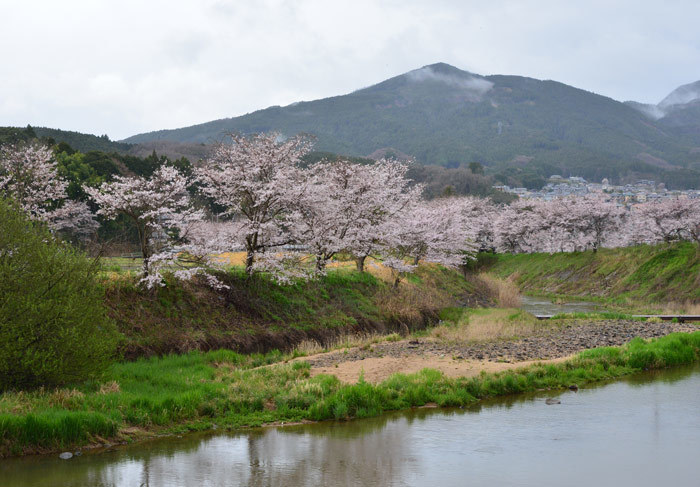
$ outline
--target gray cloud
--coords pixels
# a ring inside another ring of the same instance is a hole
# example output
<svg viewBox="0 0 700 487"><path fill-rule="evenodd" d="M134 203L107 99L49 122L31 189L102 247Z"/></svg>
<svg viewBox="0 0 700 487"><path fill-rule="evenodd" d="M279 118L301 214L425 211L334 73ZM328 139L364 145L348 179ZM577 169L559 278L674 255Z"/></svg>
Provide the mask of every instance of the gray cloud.
<svg viewBox="0 0 700 487"><path fill-rule="evenodd" d="M414 82L435 81L472 92L478 95L483 95L493 87L493 83L483 78L472 76L458 76L434 71L429 65L425 67L411 71L407 75L409 80Z"/></svg>
<svg viewBox="0 0 700 487"><path fill-rule="evenodd" d="M559 81L622 100L655 104L678 86L700 79L700 36L697 29L700 7L697 1L616 1L563 2L556 0L451 1L387 0L364 0L329 2L322 0L262 0L254 2L215 0L122 0L0 2L0 42L5 47L0 68L0 124L25 125L29 123L108 135L116 139L150 130L179 127L250 112L261 108L348 93L416 68L442 61L477 74L515 74ZM488 86L474 82L464 88L482 90Z"/></svg>
<svg viewBox="0 0 700 487"><path fill-rule="evenodd" d="M643 113L650 118L654 120L658 120L666 115L666 111L662 108L657 105L645 104L638 104L634 106Z"/></svg>

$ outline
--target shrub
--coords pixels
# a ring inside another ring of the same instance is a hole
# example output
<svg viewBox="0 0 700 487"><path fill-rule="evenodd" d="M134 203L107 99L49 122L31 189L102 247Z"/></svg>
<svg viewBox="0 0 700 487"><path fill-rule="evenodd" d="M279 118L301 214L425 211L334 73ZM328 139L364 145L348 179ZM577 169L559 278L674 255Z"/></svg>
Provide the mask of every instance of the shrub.
<svg viewBox="0 0 700 487"><path fill-rule="evenodd" d="M103 290L95 278L98 267L77 249L54 238L42 224L30 221L17 207L7 201L0 199L0 390L52 386L85 379L100 373L110 361L115 350L118 335L103 306Z"/></svg>

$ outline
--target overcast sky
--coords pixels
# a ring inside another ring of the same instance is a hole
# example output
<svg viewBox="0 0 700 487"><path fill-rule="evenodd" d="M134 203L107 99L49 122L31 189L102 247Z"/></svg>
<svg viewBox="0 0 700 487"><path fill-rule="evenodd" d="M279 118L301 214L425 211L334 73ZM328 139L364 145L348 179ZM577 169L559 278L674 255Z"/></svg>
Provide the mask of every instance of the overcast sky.
<svg viewBox="0 0 700 487"><path fill-rule="evenodd" d="M253 0L138 0L101 1L97 0L0 0L0 125L37 125L108 135L115 140L146 131L180 127L243 114L262 108L347 93L427 64L443 62L480 74L513 74L555 80L617 99L656 103L677 86L700 79L700 1L596 1L514 1L484 0L477 1Z"/></svg>

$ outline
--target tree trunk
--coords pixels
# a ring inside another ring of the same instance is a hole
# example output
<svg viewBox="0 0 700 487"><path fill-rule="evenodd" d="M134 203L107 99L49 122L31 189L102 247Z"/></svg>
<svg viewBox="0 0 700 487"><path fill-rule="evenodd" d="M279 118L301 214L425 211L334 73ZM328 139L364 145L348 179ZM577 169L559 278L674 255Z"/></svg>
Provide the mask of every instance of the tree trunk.
<svg viewBox="0 0 700 487"><path fill-rule="evenodd" d="M145 277L149 276L150 266L149 260L151 256L148 228L137 225L140 243L142 258L142 266L143 276Z"/></svg>
<svg viewBox="0 0 700 487"><path fill-rule="evenodd" d="M321 274L324 270L327 262L324 255L318 254L316 256L316 270Z"/></svg>
<svg viewBox="0 0 700 487"><path fill-rule="evenodd" d="M364 272L364 268L366 256L362 256L360 257L356 257L355 259L356 267L358 272Z"/></svg>
<svg viewBox="0 0 700 487"><path fill-rule="evenodd" d="M253 274L253 268L252 268L254 261L254 253L252 249L247 249L246 252L245 270L247 275L250 276Z"/></svg>
<svg viewBox="0 0 700 487"><path fill-rule="evenodd" d="M246 241L246 252L245 271L248 277L252 276L253 272L254 255L257 248L257 233L256 233L246 235L245 243Z"/></svg>

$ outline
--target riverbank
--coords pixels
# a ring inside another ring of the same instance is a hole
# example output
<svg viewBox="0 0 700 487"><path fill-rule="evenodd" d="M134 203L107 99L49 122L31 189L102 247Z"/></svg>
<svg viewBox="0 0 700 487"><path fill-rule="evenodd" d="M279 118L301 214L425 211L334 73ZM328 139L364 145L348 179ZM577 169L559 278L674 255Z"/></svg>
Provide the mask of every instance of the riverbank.
<svg viewBox="0 0 700 487"><path fill-rule="evenodd" d="M127 272L104 272L105 304L123 337L120 347L121 355L127 359L193 351L207 351L225 348L242 353L262 353L273 350L290 351L302 342L329 343L341 336L357 334L387 334L397 332L405 335L437 323L441 309L452 306L486 306L494 302L489 290L476 276L466 280L458 271L431 264L422 264L395 289L388 270L370 260L367 272L356 272L353 262L333 262L326 276L316 280L283 285L262 274L249 279L239 266L217 275L227 289L215 289L199 281L185 282L169 279L166 286L149 291L140 288L134 275Z"/></svg>
<svg viewBox="0 0 700 487"><path fill-rule="evenodd" d="M389 411L434 404L441 406L466 406L485 398L534 390L563 388L575 384L582 386L589 382L617 377L645 370L697 362L700 357L700 332L676 333L649 341L635 339L622 347L605 347L585 351L562 363L534 364L519 369L467 377L451 378L436 370L426 369L414 374L396 374L375 385L361 378L357 384L345 384L333 375L312 375L312 365L306 361L290 361L279 352L262 355L241 355L231 351L197 352L116 364L109 369L102 381L82 384L72 388L3 394L0 398L0 453L5 456L69 450L137 440L155 435L218 428L237 428L272 423L367 417Z"/></svg>
<svg viewBox="0 0 700 487"><path fill-rule="evenodd" d="M428 334L404 340L379 343L301 358L311 364L311 375L330 374L337 376L342 382L355 383L362 373L368 382L378 383L399 372L410 373L426 368L438 370L449 377L473 377L485 372L500 372L538 363L557 363L570 358L582 351L599 347L620 346L635 338L648 339L662 337L672 333L700 331L700 327L694 324L601 319L596 321L575 319L562 319L546 324L533 322L517 310L505 310L508 314L501 317L507 320L510 315L519 336L500 330L488 335L472 329L483 323L494 324L503 310L478 310L472 313L484 318L469 324L467 319L461 319L462 323L446 324L431 330Z"/></svg>
<svg viewBox="0 0 700 487"><path fill-rule="evenodd" d="M640 313L652 313L677 311L694 312L700 301L700 252L695 244L688 242L682 242L673 244L643 245L631 247L580 252L548 254L501 254L490 257L488 271L503 279L510 279L526 294L595 300Z"/></svg>
<svg viewBox="0 0 700 487"><path fill-rule="evenodd" d="M445 485L462 485L467 477L471 485L515 485L526 487L549 485L583 486L616 484L642 486L697 485L696 453L700 449L700 364L635 374L612 382L605 381L574 391L553 391L504 396L463 408L426 407L385 413L378 417L344 422L331 421L226 432L221 430L160 438L63 461L55 455L0 460L0 475L3 487L186 485L218 486L231 485L261 485L294 486L310 484L308 472L317 472L325 485ZM524 476L518 465L526 465L533 473ZM561 405L548 405L546 398L560 399Z"/></svg>

